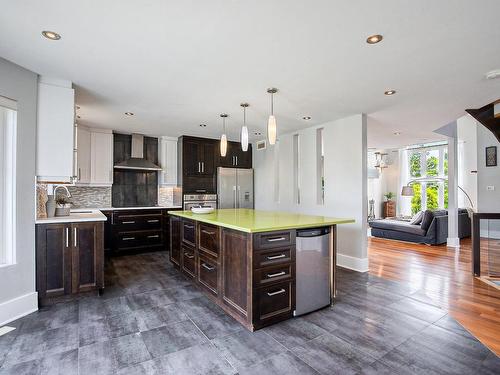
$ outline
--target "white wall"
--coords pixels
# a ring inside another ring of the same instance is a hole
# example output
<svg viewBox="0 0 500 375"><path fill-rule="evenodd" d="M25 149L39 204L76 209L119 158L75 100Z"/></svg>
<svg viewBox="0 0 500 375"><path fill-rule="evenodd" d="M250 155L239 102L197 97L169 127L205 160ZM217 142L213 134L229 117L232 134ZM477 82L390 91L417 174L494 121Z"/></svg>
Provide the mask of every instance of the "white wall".
<svg viewBox="0 0 500 375"><path fill-rule="evenodd" d="M37 78L36 74L0 58L0 95L18 101L17 128L17 194L16 213L17 217L16 256L16 264L0 268L0 325L37 309L37 296L35 290L35 252L34 248L35 240L34 234L35 226L35 189L34 184L35 168L36 128Z"/></svg>
<svg viewBox="0 0 500 375"><path fill-rule="evenodd" d="M294 201L293 134L279 136L278 146L268 146L266 150L258 150L254 147L255 189L255 208L265 210L277 210L327 216L353 218L357 223L338 226L338 255L337 260L339 265L362 271L368 271L367 248L367 186L366 163L367 159L366 148L366 118L363 114L349 117L298 131L300 139L300 171L299 178L301 190L301 201L299 205ZM325 156L324 166L325 170L325 204L319 204L317 191L318 171L316 163L317 147L316 136L318 128L323 128L323 133ZM279 194L273 194L276 188ZM278 176L274 173L278 169Z"/></svg>
<svg viewBox="0 0 500 375"><path fill-rule="evenodd" d="M387 192L393 192L397 198L401 192L401 188L399 186L399 176L400 172L399 159L399 151L396 149L389 149L385 150L377 150L383 153L388 153L386 158L388 167L383 169L378 178L368 178L367 192L368 200L374 199L374 209L376 218L382 218L383 214L383 203L385 199L384 196ZM397 212L400 213L399 204L397 204ZM369 156L368 160L370 160Z"/></svg>
<svg viewBox="0 0 500 375"><path fill-rule="evenodd" d="M477 182L478 175L472 171L477 171L477 155L478 150L477 139L478 125L475 119L468 115L466 115L457 120L458 154L458 185L464 189L470 197L473 203L474 207L477 207ZM458 191L458 208L465 208L470 207L470 203L462 191Z"/></svg>

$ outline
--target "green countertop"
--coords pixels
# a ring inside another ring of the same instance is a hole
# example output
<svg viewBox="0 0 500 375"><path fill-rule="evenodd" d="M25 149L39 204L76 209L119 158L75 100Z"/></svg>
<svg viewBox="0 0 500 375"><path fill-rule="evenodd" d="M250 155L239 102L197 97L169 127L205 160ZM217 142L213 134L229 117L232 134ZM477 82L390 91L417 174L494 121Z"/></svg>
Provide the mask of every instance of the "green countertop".
<svg viewBox="0 0 500 375"><path fill-rule="evenodd" d="M340 224L355 223L353 219L306 215L293 213L247 209L219 209L209 214L195 214L190 211L168 211L169 214L202 222L250 233L265 232L290 229L308 228L326 226Z"/></svg>

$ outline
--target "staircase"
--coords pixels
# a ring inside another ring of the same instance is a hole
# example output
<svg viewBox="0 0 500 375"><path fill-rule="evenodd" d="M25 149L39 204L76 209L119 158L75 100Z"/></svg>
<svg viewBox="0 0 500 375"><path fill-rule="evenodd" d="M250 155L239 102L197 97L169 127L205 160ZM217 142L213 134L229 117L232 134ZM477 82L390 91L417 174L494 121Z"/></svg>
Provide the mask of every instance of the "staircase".
<svg viewBox="0 0 500 375"><path fill-rule="evenodd" d="M500 143L500 117L494 117L494 104L498 102L498 100L477 109L467 109L466 112L468 113L492 132L495 136Z"/></svg>

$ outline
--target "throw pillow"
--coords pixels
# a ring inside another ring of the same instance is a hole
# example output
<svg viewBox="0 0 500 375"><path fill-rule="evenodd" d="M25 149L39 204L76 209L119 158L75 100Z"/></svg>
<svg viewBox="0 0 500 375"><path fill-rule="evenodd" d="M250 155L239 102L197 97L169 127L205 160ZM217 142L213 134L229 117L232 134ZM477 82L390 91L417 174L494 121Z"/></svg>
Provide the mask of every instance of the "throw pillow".
<svg viewBox="0 0 500 375"><path fill-rule="evenodd" d="M422 221L421 224L421 229L427 231L430 226L432 221L434 217L434 215L433 211L429 210L426 210L423 215Z"/></svg>
<svg viewBox="0 0 500 375"><path fill-rule="evenodd" d="M424 212L422 211L420 211L416 213L410 221L411 226L412 225L416 225L421 224L424 214Z"/></svg>

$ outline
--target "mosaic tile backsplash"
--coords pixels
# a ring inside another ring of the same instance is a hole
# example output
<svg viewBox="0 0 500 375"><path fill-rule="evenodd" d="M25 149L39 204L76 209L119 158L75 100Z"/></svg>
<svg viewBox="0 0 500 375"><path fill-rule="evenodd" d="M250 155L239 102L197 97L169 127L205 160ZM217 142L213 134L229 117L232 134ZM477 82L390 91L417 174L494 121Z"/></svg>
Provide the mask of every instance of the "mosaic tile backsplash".
<svg viewBox="0 0 500 375"><path fill-rule="evenodd" d="M71 198L70 198L73 204L72 208L89 208L110 207L112 206L111 201L111 187L93 187L71 186L67 186L72 196Z"/></svg>

